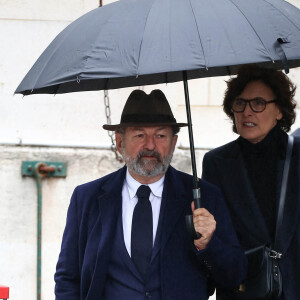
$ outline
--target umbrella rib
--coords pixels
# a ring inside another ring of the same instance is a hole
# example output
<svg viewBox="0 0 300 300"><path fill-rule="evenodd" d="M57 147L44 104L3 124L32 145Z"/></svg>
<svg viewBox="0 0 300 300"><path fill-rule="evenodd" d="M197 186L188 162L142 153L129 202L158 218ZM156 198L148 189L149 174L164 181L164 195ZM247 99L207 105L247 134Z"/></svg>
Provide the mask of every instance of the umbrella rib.
<svg viewBox="0 0 300 300"><path fill-rule="evenodd" d="M245 21L246 19L248 23L252 28L254 32L260 41L264 48L268 53L269 57L273 62L272 56L271 56L270 52L264 44L262 40L257 32L250 22L247 17L243 12L236 4L233 0L229 0L241 13L245 18Z"/></svg>
<svg viewBox="0 0 300 300"><path fill-rule="evenodd" d="M43 68L40 70L39 75L36 79L34 84L32 88L32 92L35 88L36 89L35 87L38 80L40 79L41 75L44 71L47 65L51 59L55 54L58 50L58 49L64 42L67 37L67 35L65 35L63 39L56 45L55 49L47 60L47 63L45 63ZM79 24L73 28L72 31L75 31L79 25ZM72 25L72 23L67 26L67 27ZM58 86L57 90L57 92L59 88ZM75 82L75 79L74 80Z"/></svg>
<svg viewBox="0 0 300 300"><path fill-rule="evenodd" d="M146 26L149 16L151 10L154 4L154 1L152 1L152 5L149 8L149 10L146 18L144 27L143 32L142 38L140 44L138 58L136 72L136 77L140 76L139 75L138 71L139 67L141 52L142 45L144 36L144 34Z"/></svg>
<svg viewBox="0 0 300 300"><path fill-rule="evenodd" d="M91 56L91 52L92 54L97 44L96 42L101 35L103 31L104 33L106 29L105 27L109 22L109 20L107 18L106 20L102 25L102 26L99 31L95 39L93 40L95 41L90 48L89 52L86 53L90 56ZM110 13L109 17L112 18L117 14L117 11L115 11ZM106 89L108 85L108 82L110 78L107 78L105 85ZM96 9L103 9L104 7L105 6L101 6ZM84 63L84 67L85 67L87 63L87 59ZM126 4L123 5L125 9L125 6Z"/></svg>
<svg viewBox="0 0 300 300"><path fill-rule="evenodd" d="M266 2L270 5L280 13L290 22L300 31L300 28L296 25L298 24L296 24L290 19L289 18L284 12L280 10L270 2L267 0L263 0ZM292 6L291 4L287 2L289 4Z"/></svg>
<svg viewBox="0 0 300 300"><path fill-rule="evenodd" d="M33 85L32 90L32 91L36 89L36 85L38 80L39 80L41 76L48 64L51 59L54 55L58 48L59 48L66 38L65 36L64 39L62 39L60 43L56 46L54 51L53 51L52 55L50 55L48 59L47 60L47 61L41 69L38 76L36 76L36 79Z"/></svg>
<svg viewBox="0 0 300 300"><path fill-rule="evenodd" d="M204 61L206 69L208 68L207 65L205 53L201 38L200 33L198 26L198 25L194 11L191 1L192 0L189 0L190 5L194 19L196 26L198 34L200 44L202 49Z"/></svg>

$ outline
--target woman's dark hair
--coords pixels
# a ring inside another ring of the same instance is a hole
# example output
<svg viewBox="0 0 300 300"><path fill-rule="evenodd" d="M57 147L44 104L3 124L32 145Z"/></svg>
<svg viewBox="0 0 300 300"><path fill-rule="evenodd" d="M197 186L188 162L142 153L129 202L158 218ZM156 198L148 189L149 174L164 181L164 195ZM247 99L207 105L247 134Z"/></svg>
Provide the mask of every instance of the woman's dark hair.
<svg viewBox="0 0 300 300"><path fill-rule="evenodd" d="M283 131L288 132L292 124L294 123L296 114L295 113L296 102L294 99L296 87L285 74L281 71L265 68L255 65L244 65L237 71L237 77L232 78L226 82L227 84L227 89L224 96L223 109L227 115L233 122L233 131L237 134L237 129L235 124L234 115L231 108L233 100L241 94L248 83L257 80L261 81L269 87L273 91L276 100L276 104L279 108L282 114L282 119L278 121L278 124Z"/></svg>

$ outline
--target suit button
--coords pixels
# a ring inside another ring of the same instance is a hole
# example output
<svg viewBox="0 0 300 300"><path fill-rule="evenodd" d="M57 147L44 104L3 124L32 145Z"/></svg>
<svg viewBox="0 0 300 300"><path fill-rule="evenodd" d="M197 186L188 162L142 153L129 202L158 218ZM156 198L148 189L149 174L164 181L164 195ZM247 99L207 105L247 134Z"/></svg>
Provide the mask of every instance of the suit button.
<svg viewBox="0 0 300 300"><path fill-rule="evenodd" d="M146 298L150 299L152 296L150 292L146 292L145 294Z"/></svg>

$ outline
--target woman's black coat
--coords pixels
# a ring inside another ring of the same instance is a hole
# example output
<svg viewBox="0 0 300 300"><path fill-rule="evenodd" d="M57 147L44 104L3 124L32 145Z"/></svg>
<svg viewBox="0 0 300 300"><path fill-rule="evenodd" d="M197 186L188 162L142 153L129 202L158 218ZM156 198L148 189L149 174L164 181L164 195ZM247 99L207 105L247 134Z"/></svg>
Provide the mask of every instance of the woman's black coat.
<svg viewBox="0 0 300 300"><path fill-rule="evenodd" d="M240 148L237 140L224 145L205 154L203 161L203 169L202 178L218 186L221 190L231 215L232 220L240 242L243 247L247 250L263 244L269 244L271 239L256 201L247 173ZM300 300L300 138L295 138L288 182L282 228L280 235L280 248L282 249L283 257L280 261L280 269L282 273L283 281L283 297L280 299L291 300ZM221 290L217 292L217 299L235 299L234 295L230 292ZM278 174L277 191L277 199L274 201L279 201L282 174ZM278 170L283 170L284 160L280 161Z"/></svg>

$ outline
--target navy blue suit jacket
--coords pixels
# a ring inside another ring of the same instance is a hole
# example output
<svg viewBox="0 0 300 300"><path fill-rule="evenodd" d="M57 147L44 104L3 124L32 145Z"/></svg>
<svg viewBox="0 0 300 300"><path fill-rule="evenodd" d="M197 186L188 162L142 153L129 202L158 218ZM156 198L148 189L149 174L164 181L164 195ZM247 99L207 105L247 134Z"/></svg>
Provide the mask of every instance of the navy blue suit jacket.
<svg viewBox="0 0 300 300"><path fill-rule="evenodd" d="M213 214L217 222L217 227L212 239L206 249L198 252L193 246L193 242L185 229L185 214L192 214L190 205L192 200L192 176L186 174L169 167L165 178L162 204L164 208L160 216L162 223L160 256L162 300L169 300L202 300L207 299L206 288L207 276L211 276L215 282L223 286L232 287L239 285L245 276L246 270L246 260L235 234L225 205L218 189L210 184L200 180L199 185L202 197L202 205ZM126 166L116 172L94 181L77 187L74 191L68 211L66 227L64 232L61 250L55 276L56 285L55 290L57 300L100 300L105 284L112 244L114 237L118 212L122 209L122 198L121 193L126 171Z"/></svg>

